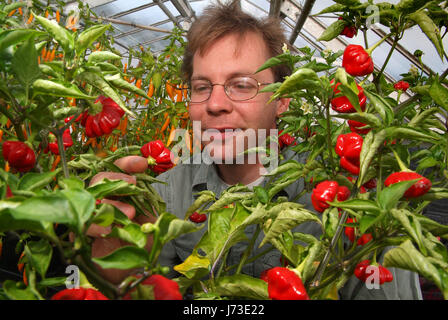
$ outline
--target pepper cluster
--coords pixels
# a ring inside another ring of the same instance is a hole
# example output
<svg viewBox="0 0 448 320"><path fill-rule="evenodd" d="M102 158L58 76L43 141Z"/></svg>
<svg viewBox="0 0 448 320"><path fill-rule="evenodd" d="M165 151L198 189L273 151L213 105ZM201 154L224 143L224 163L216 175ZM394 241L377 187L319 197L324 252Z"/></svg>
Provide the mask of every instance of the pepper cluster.
<svg viewBox="0 0 448 320"><path fill-rule="evenodd" d="M174 165L171 160L171 151L165 147L161 140L156 140L147 143L142 146L140 150L142 155L146 158L148 158L149 167L153 172L157 173L161 173L166 171L173 167Z"/></svg>
<svg viewBox="0 0 448 320"><path fill-rule="evenodd" d="M19 172L27 172L31 170L35 166L36 160L35 154L33 150L25 143L20 141L5 141L3 144L2 154L4 158L9 164L13 168Z"/></svg>

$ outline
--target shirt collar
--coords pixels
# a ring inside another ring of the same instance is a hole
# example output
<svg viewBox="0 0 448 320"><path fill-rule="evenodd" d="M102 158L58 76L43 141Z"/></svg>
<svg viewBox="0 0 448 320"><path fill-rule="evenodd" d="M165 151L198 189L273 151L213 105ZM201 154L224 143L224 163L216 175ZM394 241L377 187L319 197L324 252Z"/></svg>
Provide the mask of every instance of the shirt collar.
<svg viewBox="0 0 448 320"><path fill-rule="evenodd" d="M208 164L202 161L198 167L194 174L192 188L193 193L202 191L207 190L213 191L218 196L221 191L227 187L220 181L223 181L219 178L216 165L212 164ZM277 196L286 196L290 201L296 195L297 187L294 183L289 185L277 194ZM287 152L283 152L284 160L279 163L282 163L292 158L296 158L296 153L290 150L285 151ZM268 179L266 179L262 182L261 186L265 186Z"/></svg>

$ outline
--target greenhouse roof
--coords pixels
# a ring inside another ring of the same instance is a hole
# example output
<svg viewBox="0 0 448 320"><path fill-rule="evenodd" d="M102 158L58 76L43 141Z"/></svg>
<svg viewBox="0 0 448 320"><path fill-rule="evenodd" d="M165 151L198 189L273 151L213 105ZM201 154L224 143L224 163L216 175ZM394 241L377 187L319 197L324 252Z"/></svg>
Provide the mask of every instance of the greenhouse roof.
<svg viewBox="0 0 448 320"><path fill-rule="evenodd" d="M84 1L96 15L111 23L115 29L114 37L117 49L124 53L131 48L135 48L141 45L149 49L156 55L162 51L169 42L165 39L175 26L187 31L191 22L211 3L218 0L88 0ZM244 10L257 16L279 15L282 19L286 31L290 40L296 48L307 46L316 49L316 57L320 57L319 52L326 49L330 49L334 51L342 50L349 44L364 44L364 39L361 32L351 39L346 37L340 36L328 42L317 40L324 30L339 17L331 13L316 15L323 9L333 4L332 0L241 0L241 5ZM413 55L415 50L420 49L425 53L422 58L424 64L423 71L427 73L433 72L441 74L448 67L446 60L442 61L433 45L417 26L405 31L404 36L384 71L389 81L396 81L400 79L400 74L405 73L413 66L420 68L419 60ZM385 41L373 54L375 65L382 65L388 54L392 42ZM373 25L368 33L368 39L369 45L375 43L385 35L387 30L378 23ZM66 13L78 6L77 1L67 1ZM399 0L393 0L388 3L397 3ZM447 41L443 40L445 47ZM381 1L372 1L376 3Z"/></svg>

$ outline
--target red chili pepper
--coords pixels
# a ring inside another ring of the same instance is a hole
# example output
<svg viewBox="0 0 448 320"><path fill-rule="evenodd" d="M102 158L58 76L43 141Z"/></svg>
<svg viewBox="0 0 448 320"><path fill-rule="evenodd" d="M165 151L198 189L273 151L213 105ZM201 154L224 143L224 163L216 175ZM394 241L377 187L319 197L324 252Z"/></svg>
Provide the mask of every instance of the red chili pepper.
<svg viewBox="0 0 448 320"><path fill-rule="evenodd" d="M374 71L374 66L372 58L369 54L362 46L358 45L348 45L345 50L343 56L342 65L349 74L353 76L364 76L370 74Z"/></svg>
<svg viewBox="0 0 448 320"><path fill-rule="evenodd" d="M141 152L144 157L148 158L149 167L153 172L157 173L161 173L167 171L175 165L171 161L171 154L170 150L166 148L161 140L156 140L145 144L141 148Z"/></svg>
<svg viewBox="0 0 448 320"><path fill-rule="evenodd" d="M85 132L87 136L91 138L96 137L102 136L111 133L120 123L121 118L125 113L111 98L107 98L103 96L99 96L95 103L101 102L102 106L102 110L98 113L94 115L91 115L85 112L81 120L81 125L86 128Z"/></svg>
<svg viewBox="0 0 448 320"><path fill-rule="evenodd" d="M268 283L268 290L269 298L273 300L309 300L309 297L301 280L299 276L295 273L287 268L281 267L274 267L262 273L261 279Z"/></svg>
<svg viewBox="0 0 448 320"><path fill-rule="evenodd" d="M418 197L423 195L429 191L432 185L431 181L428 179L415 172L400 171L402 172L396 172L389 175L386 179L384 183L386 187L399 182L403 181L407 181L421 178L409 188L404 194L404 198L413 198Z"/></svg>
<svg viewBox="0 0 448 320"><path fill-rule="evenodd" d="M195 212L189 216L189 220L195 223L201 223L207 220L207 215L205 214L200 214L197 212Z"/></svg>
<svg viewBox="0 0 448 320"><path fill-rule="evenodd" d="M393 281L393 276L391 272L386 268L379 264L371 264L370 260L366 259L368 260L364 260L357 264L354 271L355 276L359 279L364 282L366 282L370 275L371 276L374 272L374 270L368 270L372 272L367 272L367 267L371 266L371 265L378 268L379 282L380 285L386 283L384 282L389 282Z"/></svg>
<svg viewBox="0 0 448 320"><path fill-rule="evenodd" d="M355 175L358 175L360 170L360 155L363 142L363 138L359 134L351 132L353 133L341 134L338 136L335 150L337 154L341 157L340 162L340 166Z"/></svg>
<svg viewBox="0 0 448 320"><path fill-rule="evenodd" d="M4 158L9 164L13 168L20 172L26 172L31 170L35 165L36 159L34 151L26 144L20 141L5 141L3 144L3 148L2 153Z"/></svg>
<svg viewBox="0 0 448 320"><path fill-rule="evenodd" d="M180 292L178 283L163 276L162 275L154 274L144 280L140 285L152 286L153 288L154 296L155 300L182 300L183 298L181 292ZM132 298L131 293L136 290L134 289L124 295L123 300L131 300ZM137 276L138 278L142 276Z"/></svg>
<svg viewBox="0 0 448 320"><path fill-rule="evenodd" d="M63 133L62 139L63 141L64 150L67 148L72 146L73 145L73 141L70 133L70 129L66 129ZM47 153L49 149L53 154L58 155L59 155L59 152L57 140L55 142L51 142L49 143L47 148L43 151L46 153Z"/></svg>
<svg viewBox="0 0 448 320"><path fill-rule="evenodd" d="M297 145L297 141L292 136L287 133L282 134L283 130L280 130L278 134L279 134L279 143L280 149L284 149L283 148L292 144Z"/></svg>
<svg viewBox="0 0 448 320"><path fill-rule="evenodd" d="M363 123L353 120L348 120L347 122L351 131L359 134L367 134L371 129L372 128L368 128L360 129L363 127L367 125Z"/></svg>
<svg viewBox="0 0 448 320"><path fill-rule="evenodd" d="M362 185L366 188L369 189L373 189L377 187L377 182L375 178L373 178L371 179Z"/></svg>
<svg viewBox="0 0 448 320"><path fill-rule="evenodd" d="M357 245L361 245L362 246L364 245L373 239L373 237L371 233L367 233L360 236L357 241ZM353 227L345 227L344 233L348 238L351 242L354 242L356 238L355 232L355 228ZM356 219L351 218L347 218L346 223L355 223Z"/></svg>
<svg viewBox="0 0 448 320"><path fill-rule="evenodd" d="M405 91L409 88L409 83L405 81L398 81L398 82L394 84L394 89L398 91L398 90Z"/></svg>
<svg viewBox="0 0 448 320"><path fill-rule="evenodd" d="M82 288L69 289L65 289L59 292L52 296L51 300L110 300L100 292L94 289L90 288L84 288L80 287Z"/></svg>
<svg viewBox="0 0 448 320"><path fill-rule="evenodd" d="M333 110L338 112L341 113L353 113L357 111L346 96L340 96L338 97L334 98L330 101ZM364 89L362 87L357 84L358 94L358 98L361 109L363 112L365 109L367 99L364 93ZM334 94L336 95L340 93L341 91L337 89L338 87L341 83L337 83L333 88ZM332 83L334 83L334 80L332 80Z"/></svg>
<svg viewBox="0 0 448 320"><path fill-rule="evenodd" d="M333 202L335 198L339 201L343 201L347 199L350 195L349 189L345 186L341 186L335 181L327 181L329 180L318 183L313 190L311 197L312 203L315 210L319 212L323 212L330 205L326 202Z"/></svg>
<svg viewBox="0 0 448 320"><path fill-rule="evenodd" d="M346 25L343 30L340 34L345 36L349 38L353 38L353 36L357 35L358 30L357 29L354 25ZM338 20L343 20L343 17L339 17Z"/></svg>

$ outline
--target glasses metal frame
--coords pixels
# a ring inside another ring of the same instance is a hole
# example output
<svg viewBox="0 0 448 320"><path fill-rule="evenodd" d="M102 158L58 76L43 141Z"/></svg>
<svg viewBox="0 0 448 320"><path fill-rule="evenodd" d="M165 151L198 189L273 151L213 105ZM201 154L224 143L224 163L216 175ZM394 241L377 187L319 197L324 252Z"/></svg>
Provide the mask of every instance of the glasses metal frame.
<svg viewBox="0 0 448 320"><path fill-rule="evenodd" d="M197 104L205 102L209 100L212 94L214 86L215 86L219 85L224 87L224 91L229 99L236 102L247 101L254 98L254 97L258 95L260 88L260 86L273 84L271 83L261 83L256 79L250 76L237 76L231 78L227 80L222 84L218 83L212 83L210 80L206 79L197 79L209 82L212 88L209 93L208 98L204 100L199 102L195 102L191 101L190 94L191 96L191 80L188 87L189 92L188 97L189 95L189 102L195 104ZM253 80L257 83L257 90L255 94L251 97L246 99L234 99L230 96L228 92L227 83L232 80L236 79L237 78L249 78Z"/></svg>

